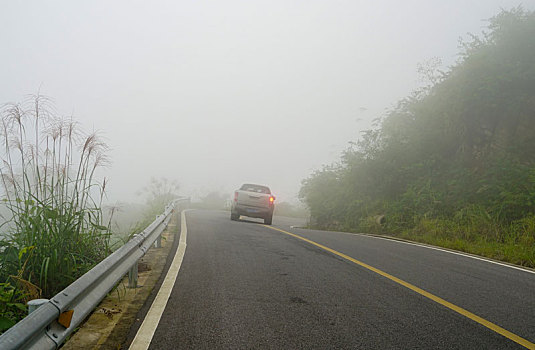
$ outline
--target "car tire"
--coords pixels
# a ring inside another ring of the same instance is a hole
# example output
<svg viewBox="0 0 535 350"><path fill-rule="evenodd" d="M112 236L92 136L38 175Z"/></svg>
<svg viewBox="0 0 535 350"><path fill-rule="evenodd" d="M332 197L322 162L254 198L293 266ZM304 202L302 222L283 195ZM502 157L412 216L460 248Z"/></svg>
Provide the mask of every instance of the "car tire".
<svg viewBox="0 0 535 350"><path fill-rule="evenodd" d="M237 221L239 219L239 215L237 214L231 213L230 219L233 221Z"/></svg>
<svg viewBox="0 0 535 350"><path fill-rule="evenodd" d="M264 219L264 224L267 225L271 225L272 223L272 215L269 216L265 218Z"/></svg>

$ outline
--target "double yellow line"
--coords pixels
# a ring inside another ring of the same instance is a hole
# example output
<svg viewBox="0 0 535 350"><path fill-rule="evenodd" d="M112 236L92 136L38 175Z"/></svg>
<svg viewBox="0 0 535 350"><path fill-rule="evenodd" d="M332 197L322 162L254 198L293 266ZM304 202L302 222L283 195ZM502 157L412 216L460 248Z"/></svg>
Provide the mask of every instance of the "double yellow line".
<svg viewBox="0 0 535 350"><path fill-rule="evenodd" d="M374 267L360 261L330 248L303 237L283 230L275 227L264 225L264 226L306 242L352 262L360 266L376 273L415 292L468 318L509 339L529 349L535 349L535 344L499 326L458 306L451 303L422 289Z"/></svg>

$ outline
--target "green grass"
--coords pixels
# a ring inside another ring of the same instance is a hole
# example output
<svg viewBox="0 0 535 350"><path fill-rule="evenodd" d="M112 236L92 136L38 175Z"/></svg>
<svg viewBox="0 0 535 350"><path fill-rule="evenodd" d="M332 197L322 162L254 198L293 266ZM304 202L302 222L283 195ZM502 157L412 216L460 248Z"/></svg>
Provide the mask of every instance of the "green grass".
<svg viewBox="0 0 535 350"><path fill-rule="evenodd" d="M460 238L450 237L438 237L430 235L420 235L408 233L404 233L394 236L409 240L424 243L486 257L527 267L535 268L535 250L533 246L507 242L503 243L483 240L472 241Z"/></svg>
<svg viewBox="0 0 535 350"><path fill-rule="evenodd" d="M413 224L407 226L407 222L399 223L394 216L387 219L386 224L377 224L377 217L372 216L362 219L358 227L338 223L327 226L310 225L310 228L350 232L363 232L384 235L432 245L464 252L531 268L535 268L535 215L531 215L508 224L501 223L489 215L477 212L472 215L466 215L462 218L457 217L450 219L422 218L414 218Z"/></svg>
<svg viewBox="0 0 535 350"><path fill-rule="evenodd" d="M405 229L398 233L390 235L397 237L478 255L523 266L535 268L535 225L535 217L531 216L507 225L487 220L472 220L461 222L455 220L435 219L421 219L416 226L410 229Z"/></svg>
<svg viewBox="0 0 535 350"><path fill-rule="evenodd" d="M0 179L2 202L9 211L2 226L6 233L0 239L0 283L10 296L10 301L3 300L0 304L0 317L12 318L14 310L7 305L23 304L30 299L38 297L50 298L79 277L109 254L110 228L102 224L101 204L106 184L105 180L101 182L96 179L95 171L106 163L106 145L94 134L84 134L73 120L60 119L54 116L49 101L42 96L34 96L30 104L6 104L0 111L0 145L4 158L0 166Z"/></svg>

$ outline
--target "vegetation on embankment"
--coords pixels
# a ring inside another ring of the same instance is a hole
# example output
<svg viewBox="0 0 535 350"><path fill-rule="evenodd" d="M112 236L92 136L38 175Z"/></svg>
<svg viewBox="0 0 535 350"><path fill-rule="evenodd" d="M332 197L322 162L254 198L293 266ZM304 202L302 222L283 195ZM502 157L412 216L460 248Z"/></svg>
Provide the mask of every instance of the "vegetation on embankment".
<svg viewBox="0 0 535 350"><path fill-rule="evenodd" d="M0 332L8 328L27 314L25 302L38 297L50 298L79 277L110 253L109 239L110 229L102 224L101 202L106 184L105 180L101 182L96 179L95 171L106 163L106 145L94 134L85 135L72 119L62 119L52 115L53 108L48 99L42 96L34 96L25 104L6 104L1 110L0 135L3 161L0 167L0 181L3 205L9 210L2 225L5 232L0 240Z"/></svg>
<svg viewBox="0 0 535 350"><path fill-rule="evenodd" d="M176 180L170 180L164 177L157 178L153 177L148 184L137 193L145 198L145 204L141 206L141 211L136 220L129 220L126 222L135 222L133 226L129 227L127 231L121 230L120 234L117 235L122 237L123 243L129 240L134 235L142 231L155 220L156 217L164 212L166 206L172 201L178 197L178 193L180 186Z"/></svg>
<svg viewBox="0 0 535 350"><path fill-rule="evenodd" d="M433 60L419 67L429 84L403 100L378 120L374 129L366 131L343 155L339 164L322 168L303 181L300 197L310 208L313 226L320 228L388 234L474 253L522 265L535 267L535 39L535 13L516 8L509 11L503 11L488 21L488 30L480 36L473 36L461 44L458 62L446 71L440 71Z"/></svg>
<svg viewBox="0 0 535 350"><path fill-rule="evenodd" d="M2 148L3 162L0 166L0 184L2 200L2 234L0 238L0 334L28 314L26 302L36 298L51 298L89 270L136 234L147 227L174 197L179 185L165 179L154 179L141 191L146 197L146 205L118 205L106 207L107 212L103 213L102 204L107 180L99 181L96 175L97 169L107 164L107 147L96 134L85 135L74 120L57 118L53 113L54 108L46 97L38 95L21 104L5 104L0 111L0 148Z"/></svg>

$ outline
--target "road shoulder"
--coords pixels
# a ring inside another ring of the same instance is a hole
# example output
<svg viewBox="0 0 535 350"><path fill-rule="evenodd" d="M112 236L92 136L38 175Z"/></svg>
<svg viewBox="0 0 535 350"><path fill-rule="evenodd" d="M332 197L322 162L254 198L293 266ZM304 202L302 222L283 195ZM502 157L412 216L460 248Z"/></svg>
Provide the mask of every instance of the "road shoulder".
<svg viewBox="0 0 535 350"><path fill-rule="evenodd" d="M162 235L162 248L151 248L140 260L139 264L138 287L133 289L128 288L128 275L119 283L98 306L75 334L63 345L62 349L74 350L81 349L117 349L124 348L123 344L127 341L132 328L136 328L136 323L140 323L140 314L146 304L150 304L153 290L157 288L164 271L168 268L168 258L175 249L179 236L180 218L180 212L174 214L169 226Z"/></svg>

